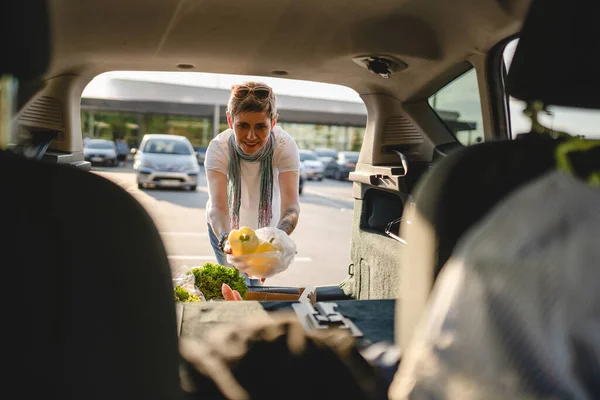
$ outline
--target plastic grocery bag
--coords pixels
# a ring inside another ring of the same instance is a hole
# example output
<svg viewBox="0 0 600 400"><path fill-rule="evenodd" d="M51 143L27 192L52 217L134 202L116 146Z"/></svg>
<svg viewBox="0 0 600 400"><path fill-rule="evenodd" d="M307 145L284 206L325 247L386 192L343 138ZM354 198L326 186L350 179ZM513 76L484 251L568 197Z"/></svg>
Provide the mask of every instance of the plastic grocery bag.
<svg viewBox="0 0 600 400"><path fill-rule="evenodd" d="M203 294L195 284L195 279L194 275L190 270L194 267L184 266L177 268L172 271L172 282L174 288L178 286L184 289L189 293L198 296L202 301L206 301L206 300Z"/></svg>
<svg viewBox="0 0 600 400"><path fill-rule="evenodd" d="M264 227L255 231L256 236L262 241L271 243L278 251L256 254L249 254L241 256L227 255L227 261L237 269L252 278L269 278L286 270L292 262L296 253L296 244L287 233L277 228L269 227Z"/></svg>

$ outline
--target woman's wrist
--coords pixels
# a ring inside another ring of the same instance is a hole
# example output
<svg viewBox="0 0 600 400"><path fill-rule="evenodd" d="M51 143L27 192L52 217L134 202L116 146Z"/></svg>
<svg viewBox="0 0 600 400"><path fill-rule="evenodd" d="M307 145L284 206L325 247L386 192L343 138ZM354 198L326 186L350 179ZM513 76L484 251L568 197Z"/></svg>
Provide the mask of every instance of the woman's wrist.
<svg viewBox="0 0 600 400"><path fill-rule="evenodd" d="M218 243L218 247L223 253L224 251L225 243L227 239L229 234L227 233L221 233L221 235L219 237Z"/></svg>
<svg viewBox="0 0 600 400"><path fill-rule="evenodd" d="M289 208L283 213L279 222L277 228L285 232L289 235L293 232L297 224L298 220L299 211L299 207L294 206Z"/></svg>

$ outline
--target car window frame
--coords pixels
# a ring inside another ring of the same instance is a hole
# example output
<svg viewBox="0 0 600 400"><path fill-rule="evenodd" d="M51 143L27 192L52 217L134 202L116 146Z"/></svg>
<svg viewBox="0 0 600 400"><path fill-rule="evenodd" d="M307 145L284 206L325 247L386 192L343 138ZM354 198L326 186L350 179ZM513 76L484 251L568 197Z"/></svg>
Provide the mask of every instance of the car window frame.
<svg viewBox="0 0 600 400"><path fill-rule="evenodd" d="M450 70L454 73L444 76L443 80L435 80L435 85L431 85L419 97L425 102L431 111L452 138L463 147L467 147L454 134L449 126L433 108L429 102L430 97L437 93L468 72L474 70L476 74L480 106L482 119L486 118L483 107L489 107L489 124L492 129L491 133L486 132L485 125L487 121L483 121L483 142L494 140L511 140L511 127L509 101L509 97L505 90L507 73L504 67L503 56L505 47L513 40L519 37L519 32L501 40L486 53L483 65L470 58L457 62ZM482 84L488 89L482 93Z"/></svg>
<svg viewBox="0 0 600 400"><path fill-rule="evenodd" d="M507 46L514 40L519 38L521 34L517 33L507 37L500 41L489 51L487 60L487 68L488 86L490 89L490 96L492 123L496 132L504 133L498 137L507 140L514 140L510 110L510 96L506 90L506 84L508 73L504 60L504 52Z"/></svg>
<svg viewBox="0 0 600 400"><path fill-rule="evenodd" d="M463 147L470 147L463 144L448 125L442 118L440 114L432 107L429 100L436 94L442 91L456 81L468 73L474 70L477 83L479 99L479 103L482 122L482 129L484 129L482 142L485 142L485 128L483 124L484 113L482 109L483 103L481 95L479 79L476 66L471 62L467 60L457 63L456 67L463 65L469 65L467 67L460 69L458 73L452 75L440 85L437 85L435 90L433 90L425 97L424 101L432 112L445 128L447 131L454 139L458 143Z"/></svg>

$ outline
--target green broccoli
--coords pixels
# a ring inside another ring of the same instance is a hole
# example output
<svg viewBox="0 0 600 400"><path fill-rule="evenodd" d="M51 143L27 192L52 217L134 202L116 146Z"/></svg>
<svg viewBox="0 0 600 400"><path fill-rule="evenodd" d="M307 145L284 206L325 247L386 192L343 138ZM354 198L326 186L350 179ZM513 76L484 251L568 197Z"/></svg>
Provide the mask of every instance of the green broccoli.
<svg viewBox="0 0 600 400"><path fill-rule="evenodd" d="M235 268L228 268L218 264L206 263L202 267L190 269L195 278L195 284L205 296L206 300L215 299L223 299L221 288L223 283L228 284L233 290L237 290L244 300L247 289L245 280Z"/></svg>
<svg viewBox="0 0 600 400"><path fill-rule="evenodd" d="M186 290L180 286L176 286L174 290L174 294L175 302L199 302L202 300L197 296L195 295L190 293Z"/></svg>

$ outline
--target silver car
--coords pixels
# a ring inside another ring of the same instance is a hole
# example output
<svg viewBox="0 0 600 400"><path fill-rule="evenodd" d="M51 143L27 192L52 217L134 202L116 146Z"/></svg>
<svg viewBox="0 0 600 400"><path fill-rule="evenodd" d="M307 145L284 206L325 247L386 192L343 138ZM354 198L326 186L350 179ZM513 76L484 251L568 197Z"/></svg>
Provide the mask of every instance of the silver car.
<svg viewBox="0 0 600 400"><path fill-rule="evenodd" d="M113 141L101 139L92 139L85 142L83 150L85 160L90 162L93 164L101 164L116 167L118 163L117 158L117 151L115 143Z"/></svg>
<svg viewBox="0 0 600 400"><path fill-rule="evenodd" d="M303 166L308 180L316 179L320 181L323 179L324 171L325 167L323 163L315 152L310 150L299 150L300 161Z"/></svg>
<svg viewBox="0 0 600 400"><path fill-rule="evenodd" d="M134 158L134 169L137 173L138 188L142 188L148 185L158 187L181 188L188 188L195 192L197 186L198 178L200 171L194 150L190 142L186 137L174 135L148 134L143 137L139 148Z"/></svg>

